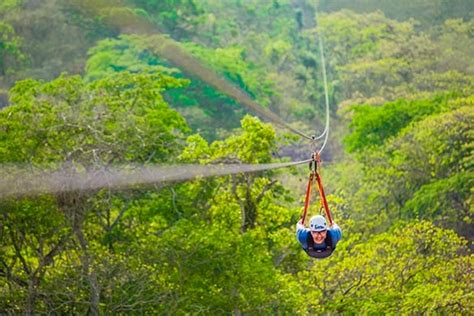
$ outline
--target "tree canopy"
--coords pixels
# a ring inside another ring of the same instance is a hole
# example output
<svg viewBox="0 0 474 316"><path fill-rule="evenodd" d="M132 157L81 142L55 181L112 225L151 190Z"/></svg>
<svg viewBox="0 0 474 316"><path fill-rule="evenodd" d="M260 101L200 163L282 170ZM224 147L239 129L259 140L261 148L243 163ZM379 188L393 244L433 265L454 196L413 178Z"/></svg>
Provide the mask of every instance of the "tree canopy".
<svg viewBox="0 0 474 316"><path fill-rule="evenodd" d="M474 310L473 210L474 26L471 1L320 1L258 0L247 1L143 0L57 1L9 0L0 2L0 186L17 177L16 169L32 174L63 169L69 178L91 171L99 179L103 170L119 166L129 169L176 165L184 175L190 168L273 163L304 160L322 143L310 144L250 110L235 95L243 96L307 135L318 135L325 127L325 99L321 55L323 46L327 71L330 129L320 168L331 212L344 233L332 256L321 261L308 257L295 237L295 225L300 218L308 174L307 166L179 181L86 188L63 188L54 192L3 196L0 189L0 314L204 314L209 315L338 314L472 314ZM321 213L319 196L313 191L309 216ZM198 66L206 69L208 76L195 70ZM239 93L227 94L223 86Z"/></svg>

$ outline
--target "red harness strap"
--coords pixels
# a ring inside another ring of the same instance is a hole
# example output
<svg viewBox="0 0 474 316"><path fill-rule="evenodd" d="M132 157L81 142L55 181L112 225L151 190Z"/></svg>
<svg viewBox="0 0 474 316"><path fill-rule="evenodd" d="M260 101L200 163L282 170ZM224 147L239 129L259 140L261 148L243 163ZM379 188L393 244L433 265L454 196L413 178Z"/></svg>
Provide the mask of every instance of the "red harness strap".
<svg viewBox="0 0 474 316"><path fill-rule="evenodd" d="M327 219L329 222L329 226L332 226L333 224L332 216L331 215L326 198L320 175L317 172L316 174L316 178L318 185L319 192L320 194L321 202L325 210L326 215Z"/></svg>
<svg viewBox="0 0 474 316"><path fill-rule="evenodd" d="M303 213L301 217L301 221L303 225L305 221L310 200L311 190L311 186L315 179L318 186L318 190L320 195L321 201L322 206L324 207L327 219L329 222L329 226L333 226L333 221L326 198L323 186L321 177L317 171L318 164L322 163L321 162L320 157L318 153L313 153L313 160L310 164L310 168L311 172L309 178L307 186Z"/></svg>
<svg viewBox="0 0 474 316"><path fill-rule="evenodd" d="M307 212L309 206L311 191L311 185L314 180L314 172L311 172L309 178L307 186L305 200L304 205L304 209L303 213L301 217L302 218L301 221L304 226L305 219L307 214Z"/></svg>

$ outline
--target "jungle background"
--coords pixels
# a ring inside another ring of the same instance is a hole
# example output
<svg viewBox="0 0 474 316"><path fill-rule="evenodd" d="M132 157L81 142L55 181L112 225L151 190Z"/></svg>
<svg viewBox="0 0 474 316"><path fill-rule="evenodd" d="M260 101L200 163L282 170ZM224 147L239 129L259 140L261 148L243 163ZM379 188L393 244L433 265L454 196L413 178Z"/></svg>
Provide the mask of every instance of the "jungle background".
<svg viewBox="0 0 474 316"><path fill-rule="evenodd" d="M315 260L308 257L295 239L295 225L301 213L308 166L143 187L78 191L20 197L0 197L0 314L203 314L207 315L334 314L472 314L474 310L473 209L474 1L464 0L319 0L115 0L1 0L0 5L0 165L47 169L68 165L84 170L104 165L125 164L153 165L162 164L264 163L308 159L311 153L309 142L265 120L201 78L186 71L186 63L200 62L289 124L310 134L324 130L324 89L318 40L323 40L328 78L331 125L329 141L322 155L322 175L333 215L344 235L330 259ZM194 59L171 62L159 49L165 41L172 41ZM319 201L314 197L310 215L319 213Z"/></svg>

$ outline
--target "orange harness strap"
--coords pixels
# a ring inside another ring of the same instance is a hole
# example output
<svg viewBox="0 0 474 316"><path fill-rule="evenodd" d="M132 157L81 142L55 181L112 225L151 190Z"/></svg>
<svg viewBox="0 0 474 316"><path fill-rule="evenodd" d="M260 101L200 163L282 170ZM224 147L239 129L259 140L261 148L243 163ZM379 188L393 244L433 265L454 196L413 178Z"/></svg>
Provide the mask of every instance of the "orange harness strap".
<svg viewBox="0 0 474 316"><path fill-rule="evenodd" d="M316 180L318 186L318 190L320 195L321 201L322 206L324 207L327 219L329 222L329 226L333 226L333 220L329 208L324 190L321 177L317 171L318 167L318 163L320 165L321 161L318 153L313 153L313 159L310 163L310 168L311 172L309 178L307 186L303 213L301 217L301 221L303 225L305 221L310 201L311 187L312 183Z"/></svg>
<svg viewBox="0 0 474 316"><path fill-rule="evenodd" d="M304 205L304 209L303 213L301 217L301 221L304 226L305 218L306 220L307 211L309 206L311 191L311 185L314 180L314 174L315 173L311 172L309 178L307 186L305 200Z"/></svg>
<svg viewBox="0 0 474 316"><path fill-rule="evenodd" d="M320 175L317 172L316 174L316 178L318 185L319 192L320 194L321 202L325 210L326 215L327 219L329 222L329 226L332 226L333 224L332 216L331 215L326 198Z"/></svg>

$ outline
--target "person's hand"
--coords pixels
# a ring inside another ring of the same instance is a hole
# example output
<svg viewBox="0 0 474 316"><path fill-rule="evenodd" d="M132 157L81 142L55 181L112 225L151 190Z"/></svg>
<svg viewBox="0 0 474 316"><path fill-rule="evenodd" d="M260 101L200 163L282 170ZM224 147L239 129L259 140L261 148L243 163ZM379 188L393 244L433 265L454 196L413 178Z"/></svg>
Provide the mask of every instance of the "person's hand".
<svg viewBox="0 0 474 316"><path fill-rule="evenodd" d="M298 229L304 229L305 227L303 223L302 224L302 219L300 219L297 223L296 227L298 231Z"/></svg>

